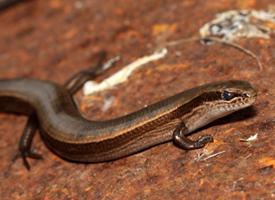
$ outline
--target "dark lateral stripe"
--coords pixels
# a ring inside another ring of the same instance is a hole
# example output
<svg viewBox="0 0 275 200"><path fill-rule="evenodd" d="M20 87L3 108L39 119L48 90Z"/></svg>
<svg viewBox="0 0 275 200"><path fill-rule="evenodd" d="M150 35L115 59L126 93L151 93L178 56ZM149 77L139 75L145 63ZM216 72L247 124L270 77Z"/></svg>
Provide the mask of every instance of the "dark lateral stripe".
<svg viewBox="0 0 275 200"><path fill-rule="evenodd" d="M188 113L189 113L195 108L196 108L206 102L210 102L214 101L221 100L221 97L222 93L220 92L205 92L207 93L203 93L189 102L181 106L176 110L178 113L178 117L185 115Z"/></svg>
<svg viewBox="0 0 275 200"><path fill-rule="evenodd" d="M66 144L60 141L55 140L51 138L46 134L44 136L46 141L49 140L50 146L54 149L59 149L62 151L63 148L65 148L67 152L69 149L71 154L80 154L85 149L86 152L95 153L103 152L120 146L140 136L145 133L165 124L170 121L183 116L191 112L192 110L205 102L210 102L215 101L221 99L221 92L206 92L208 93L203 93L189 102L183 105L171 112L145 124L143 126L139 126L132 130L128 132L122 134L116 137L105 140L101 142L94 143L80 144Z"/></svg>

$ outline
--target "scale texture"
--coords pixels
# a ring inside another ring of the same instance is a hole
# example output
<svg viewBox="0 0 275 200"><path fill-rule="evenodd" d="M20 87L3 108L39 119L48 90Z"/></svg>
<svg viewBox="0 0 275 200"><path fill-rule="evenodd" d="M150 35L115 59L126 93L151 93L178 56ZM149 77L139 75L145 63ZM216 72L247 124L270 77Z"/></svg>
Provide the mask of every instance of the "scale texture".
<svg viewBox="0 0 275 200"><path fill-rule="evenodd" d="M44 144L37 133L33 145L45 158L41 161L31 160L31 172L26 171L20 159L13 163L10 161L17 150L18 141L27 120L26 116L0 113L0 199L120 199L227 199L275 199L274 181L275 153L275 105L275 66L274 51L275 43L272 35L270 40L243 38L235 42L258 55L264 67L260 72L256 61L242 52L229 46L218 44L205 46L198 42L192 41L168 48L168 53L165 58L148 64L133 74L128 81L111 90L103 92L93 97L85 97L79 92L76 97L82 112L87 118L95 120L111 119L134 111L179 92L207 82L234 79L241 79L251 82L258 91L258 98L253 108L244 110L213 123L190 137L195 138L207 134L214 135L215 141L203 149L185 152L177 148L171 143L163 144L129 157L108 163L90 164L71 163L60 158L51 152ZM119 55L122 59L117 65L97 79L102 80L138 58L150 54L167 42L188 37L197 36L202 25L212 20L217 13L233 9L267 9L275 2L271 0L258 1L254 0L206 1L192 0L142 0L138 1L132 0L103 1L97 0L48 0L27 0L0 10L0 78L27 77L53 81L61 84L73 74L96 63L99 51L106 51L109 58ZM249 142L243 140L257 134L257 138ZM112 100L111 107L106 109L106 100Z"/></svg>

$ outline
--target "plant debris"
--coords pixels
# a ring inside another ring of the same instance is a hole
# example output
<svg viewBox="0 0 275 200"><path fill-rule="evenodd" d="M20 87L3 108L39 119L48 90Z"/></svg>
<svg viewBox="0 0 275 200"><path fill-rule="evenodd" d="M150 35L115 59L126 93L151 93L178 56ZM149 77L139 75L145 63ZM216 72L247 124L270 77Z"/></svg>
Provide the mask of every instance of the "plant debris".
<svg viewBox="0 0 275 200"><path fill-rule="evenodd" d="M215 18L211 21L205 24L200 30L200 35L202 38L209 37L214 37L219 38L226 41L233 41L237 39L242 37L249 38L259 38L270 39L270 34L274 31L275 23L275 8L271 8L267 10L232 10L217 14Z"/></svg>

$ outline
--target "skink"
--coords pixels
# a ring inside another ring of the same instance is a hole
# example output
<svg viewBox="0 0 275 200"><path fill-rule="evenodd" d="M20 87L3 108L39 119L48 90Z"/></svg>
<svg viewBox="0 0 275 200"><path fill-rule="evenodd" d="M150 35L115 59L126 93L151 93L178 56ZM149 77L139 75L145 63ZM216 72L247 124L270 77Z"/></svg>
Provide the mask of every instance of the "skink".
<svg viewBox="0 0 275 200"><path fill-rule="evenodd" d="M204 136L195 141L188 140L187 135L197 129L219 118L249 106L253 104L256 98L256 92L248 82L235 80L207 84L187 90L137 111L115 119L104 121L91 121L83 117L78 110L75 104L71 94L65 87L51 82L31 79L23 79L0 80L0 106L2 110L29 113L33 113L37 118L42 138L48 147L57 154L62 157L71 161L90 162L98 162L114 160L143 150L148 148L171 140L179 147L185 149L194 149L203 147L205 144L213 140L211 136ZM19 103L24 103L25 106L15 107ZM26 107L30 109L22 109Z"/></svg>

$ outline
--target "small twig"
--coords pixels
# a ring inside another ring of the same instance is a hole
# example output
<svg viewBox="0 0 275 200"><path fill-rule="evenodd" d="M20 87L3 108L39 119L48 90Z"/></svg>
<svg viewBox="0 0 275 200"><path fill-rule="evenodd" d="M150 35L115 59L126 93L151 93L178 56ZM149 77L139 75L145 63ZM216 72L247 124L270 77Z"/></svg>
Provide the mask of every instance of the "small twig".
<svg viewBox="0 0 275 200"><path fill-rule="evenodd" d="M218 152L214 154L212 154L204 158L203 161L205 161L209 159L217 156L226 152L227 151L220 151L222 152Z"/></svg>
<svg viewBox="0 0 275 200"><path fill-rule="evenodd" d="M207 157L207 153L203 153L197 155L199 156L194 160L199 161L204 161L217 156L221 154L225 153L225 151L223 151L213 154L209 155L209 153Z"/></svg>
<svg viewBox="0 0 275 200"><path fill-rule="evenodd" d="M263 69L263 66L259 58L251 51L250 50L240 46L240 45L231 42L216 38L212 37L203 37L194 36L196 37L184 38L179 40L168 42L167 41L166 46L174 46L178 45L182 43L194 41L202 41L207 40L212 41L223 44L230 46L239 50L243 52L251 57L256 60L258 66L260 71L264 70Z"/></svg>
<svg viewBox="0 0 275 200"><path fill-rule="evenodd" d="M185 38L169 42L165 43L165 46L174 46L178 45L182 43L194 41L200 41L201 39L201 37L195 36L193 37Z"/></svg>
<svg viewBox="0 0 275 200"><path fill-rule="evenodd" d="M263 66L259 58L251 51L250 50L243 47L235 43L234 43L220 39L211 37L203 37L205 38L201 38L201 40L208 40L213 41L227 45L235 48L243 52L256 60L260 71L264 70L263 69Z"/></svg>

